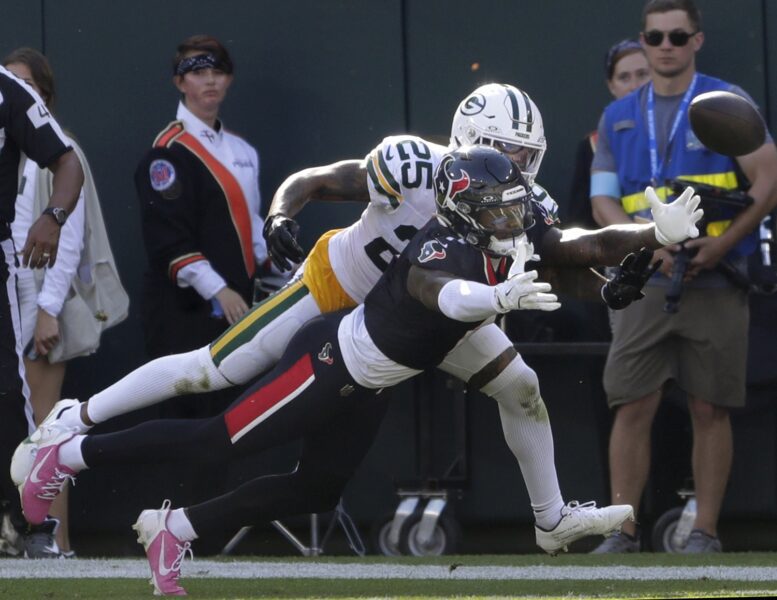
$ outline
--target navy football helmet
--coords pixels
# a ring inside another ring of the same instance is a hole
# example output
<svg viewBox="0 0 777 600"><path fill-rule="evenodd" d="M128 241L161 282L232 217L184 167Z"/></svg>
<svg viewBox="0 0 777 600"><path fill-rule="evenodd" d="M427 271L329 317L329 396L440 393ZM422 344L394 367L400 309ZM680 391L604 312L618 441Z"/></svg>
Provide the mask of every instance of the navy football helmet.
<svg viewBox="0 0 777 600"><path fill-rule="evenodd" d="M443 157L435 173L436 199L438 219L469 243L492 255L509 255L515 250L518 241L535 222L531 202L534 197L517 164L491 146L475 145L458 147Z"/></svg>

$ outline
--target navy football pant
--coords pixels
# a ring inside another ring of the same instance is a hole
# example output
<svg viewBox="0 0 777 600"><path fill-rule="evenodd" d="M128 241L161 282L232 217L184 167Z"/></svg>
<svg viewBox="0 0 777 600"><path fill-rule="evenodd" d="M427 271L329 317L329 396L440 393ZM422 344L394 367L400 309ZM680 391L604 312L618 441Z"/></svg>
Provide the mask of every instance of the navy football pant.
<svg viewBox="0 0 777 600"><path fill-rule="evenodd" d="M302 453L297 469L292 473L258 478L248 481L229 493L190 508L188 512L196 532L201 536L297 514L328 511L334 508L345 486L371 445L386 409L385 395L359 386L353 380L344 365L337 341L337 329L343 313L336 313L316 318L304 326L294 337L276 367L256 382L222 414L210 419L151 421L121 432L86 437L82 447L84 459L89 467L179 459L220 461L248 455L298 439L302 439Z"/></svg>

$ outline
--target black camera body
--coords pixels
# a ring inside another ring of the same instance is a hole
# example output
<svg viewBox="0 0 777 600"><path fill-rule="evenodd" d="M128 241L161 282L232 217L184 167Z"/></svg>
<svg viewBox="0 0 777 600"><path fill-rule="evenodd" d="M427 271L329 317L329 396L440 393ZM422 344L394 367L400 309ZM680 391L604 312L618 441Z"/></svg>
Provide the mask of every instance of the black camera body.
<svg viewBox="0 0 777 600"><path fill-rule="evenodd" d="M752 293L769 294L777 292L777 272L773 258L774 246L774 220L770 214L761 222L759 251L749 260L748 274L743 273L725 259L719 263L717 270L729 279L734 285ZM730 218L730 210L742 211L755 201L743 190L730 190L697 182L679 179L673 179L666 182L673 194L680 194L688 186L693 187L701 200L700 205L705 214L697 225L702 236L706 235L706 227L709 222ZM683 289L683 280L692 255L691 251L682 246L681 250L675 255L670 284L666 296L665 313L677 313Z"/></svg>

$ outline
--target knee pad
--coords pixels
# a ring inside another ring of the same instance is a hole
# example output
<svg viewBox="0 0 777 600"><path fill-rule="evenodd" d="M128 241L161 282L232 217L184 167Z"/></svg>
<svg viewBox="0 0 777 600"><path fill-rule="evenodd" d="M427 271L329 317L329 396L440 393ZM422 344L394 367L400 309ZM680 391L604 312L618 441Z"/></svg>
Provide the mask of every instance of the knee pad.
<svg viewBox="0 0 777 600"><path fill-rule="evenodd" d="M523 412L530 416L537 418L547 414L545 406L540 393L538 375L523 360L519 354L493 379L479 390L496 400L502 407L510 410Z"/></svg>
<svg viewBox="0 0 777 600"><path fill-rule="evenodd" d="M186 382L191 385L192 391L200 393L224 389L231 386L230 382L219 372L212 360L208 346L183 355L184 360L179 361L178 373L170 375L176 382L176 387L184 384L179 382L181 366L183 367ZM186 393L185 389L180 393Z"/></svg>

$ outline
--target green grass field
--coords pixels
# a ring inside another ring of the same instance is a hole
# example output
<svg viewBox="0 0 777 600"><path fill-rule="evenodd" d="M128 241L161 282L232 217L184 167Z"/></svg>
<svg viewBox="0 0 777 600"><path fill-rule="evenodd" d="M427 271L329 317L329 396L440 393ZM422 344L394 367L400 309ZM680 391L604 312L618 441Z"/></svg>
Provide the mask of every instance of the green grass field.
<svg viewBox="0 0 777 600"><path fill-rule="evenodd" d="M777 596L777 553L733 553L714 556L685 556L666 554L646 554L614 557L577 554L555 557L536 555L500 556L457 556L434 558L339 557L219 560L201 559L185 563L182 581L191 598L204 599L273 598L604 598L679 598L753 596ZM119 600L154 597L147 579L147 566L143 560L75 560L30 561L0 560L0 598L17 600L100 599Z"/></svg>

